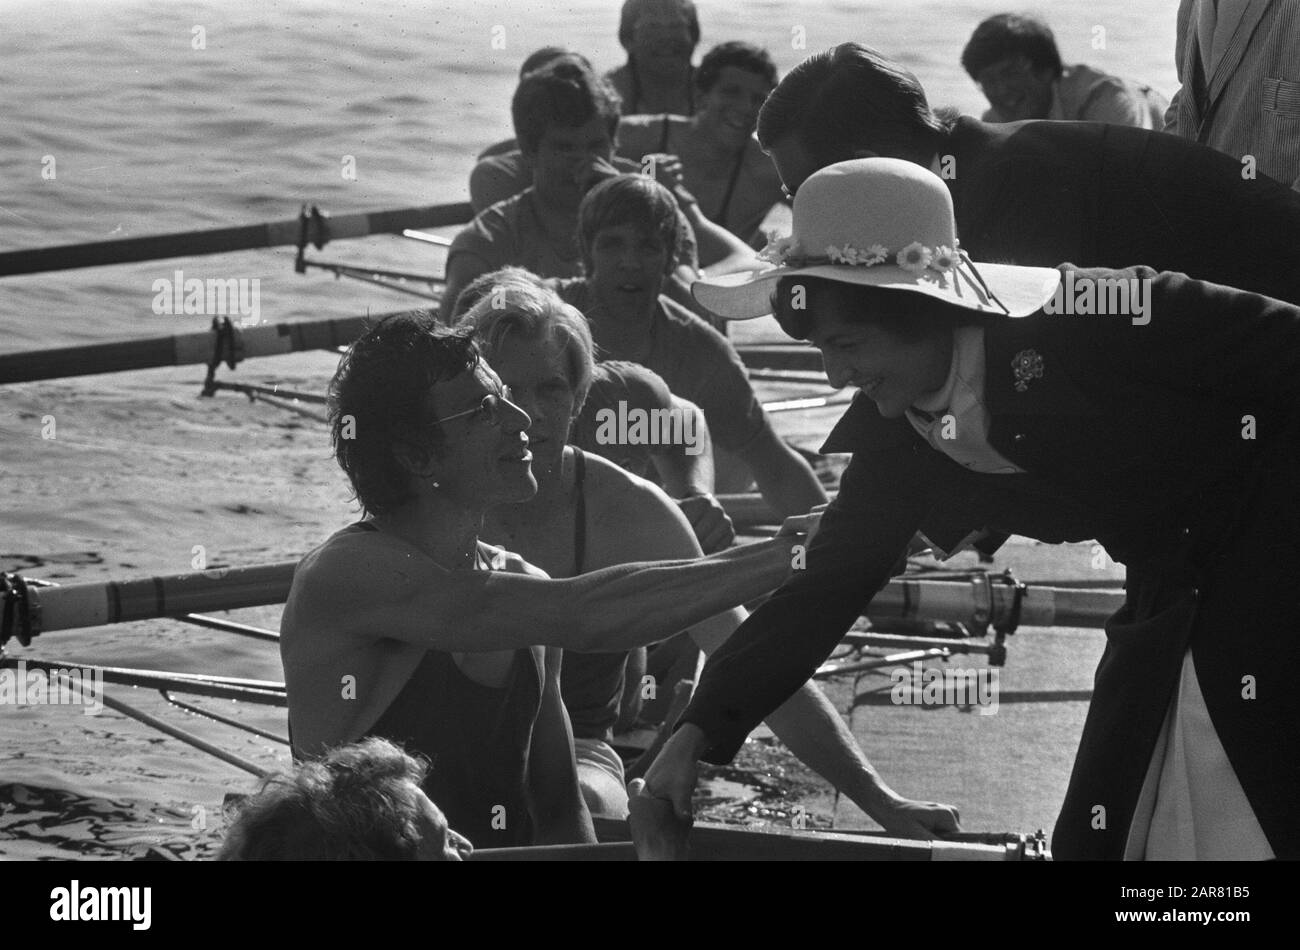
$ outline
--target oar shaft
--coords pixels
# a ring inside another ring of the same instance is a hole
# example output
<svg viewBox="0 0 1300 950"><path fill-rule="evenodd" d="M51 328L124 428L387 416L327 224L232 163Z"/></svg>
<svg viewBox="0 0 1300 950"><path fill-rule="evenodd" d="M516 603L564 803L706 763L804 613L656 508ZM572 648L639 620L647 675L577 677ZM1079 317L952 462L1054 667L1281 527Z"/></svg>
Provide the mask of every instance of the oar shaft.
<svg viewBox="0 0 1300 950"><path fill-rule="evenodd" d="M0 252L0 277L41 272L203 255L297 244L302 233L300 218L259 224L39 248ZM469 203L455 203L376 212L349 214L325 219L327 239L332 240L398 232L408 229L434 228L466 223L474 216Z"/></svg>
<svg viewBox="0 0 1300 950"><path fill-rule="evenodd" d="M156 577L122 582L105 582L30 588L29 597L38 631L88 627L160 617L283 603L287 597L297 562L287 561L257 566ZM992 597L991 609L982 588L971 583L894 579L873 598L866 616L877 620L905 618L969 623L976 612L985 611L995 623L1009 617L1013 590L995 582L987 588ZM1024 591L1019 622L1025 626L1100 627L1122 604L1126 595L1120 590L1068 589L1030 586Z"/></svg>
<svg viewBox="0 0 1300 950"><path fill-rule="evenodd" d="M259 566L155 577L122 582L100 582L33 589L29 595L38 629L44 631L71 629L175 615L283 603L287 596L297 562L287 561Z"/></svg>
<svg viewBox="0 0 1300 950"><path fill-rule="evenodd" d="M215 331L208 330L171 336L4 354L0 355L0 385L47 379L179 365L206 364L212 359L216 342ZM280 355L303 350L333 349L350 343L360 335L369 320L379 321L384 315L372 317L353 317L256 326L236 329L239 359Z"/></svg>

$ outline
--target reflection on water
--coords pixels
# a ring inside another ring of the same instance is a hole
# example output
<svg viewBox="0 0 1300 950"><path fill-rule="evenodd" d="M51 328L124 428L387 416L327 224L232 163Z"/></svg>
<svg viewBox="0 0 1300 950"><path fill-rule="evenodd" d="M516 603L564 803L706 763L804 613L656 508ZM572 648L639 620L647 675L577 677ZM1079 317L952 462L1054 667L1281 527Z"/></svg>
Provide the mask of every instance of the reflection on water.
<svg viewBox="0 0 1300 950"><path fill-rule="evenodd" d="M213 857L221 844L220 820L210 823L191 812L191 808L146 802L81 797L66 791L21 784L0 785L0 856L15 859L48 859L189 860ZM194 827L198 824L209 824L206 829Z"/></svg>

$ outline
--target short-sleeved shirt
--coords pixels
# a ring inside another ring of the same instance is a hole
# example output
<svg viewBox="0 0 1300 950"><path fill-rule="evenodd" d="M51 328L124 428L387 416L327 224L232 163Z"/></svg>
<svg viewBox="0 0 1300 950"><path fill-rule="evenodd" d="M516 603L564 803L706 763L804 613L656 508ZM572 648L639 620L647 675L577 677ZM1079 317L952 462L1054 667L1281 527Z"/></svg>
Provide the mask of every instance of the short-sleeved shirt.
<svg viewBox="0 0 1300 950"><path fill-rule="evenodd" d="M1052 104L1046 119L1061 121L1098 121L1158 131L1162 128L1168 102L1149 86L1096 70L1081 63L1064 67L1062 75L1054 82ZM1007 122L994 108L984 114L984 121Z"/></svg>
<svg viewBox="0 0 1300 950"><path fill-rule="evenodd" d="M569 443L589 453L599 455L636 475L657 482L658 478L652 464L648 445L601 442L597 439L602 409L618 413L621 402L628 410L639 409L647 413L672 409L672 394L668 385L660 376L642 365L625 361L614 360L598 363L594 370L591 388L581 411L570 432Z"/></svg>
<svg viewBox="0 0 1300 950"><path fill-rule="evenodd" d="M771 425L749 381L745 366L731 342L708 324L662 294L653 317L650 355L642 364L661 376L673 394L692 402L704 413L714 444L733 452L744 450ZM557 289L564 300L586 314L590 308L589 293L585 279L557 281ZM626 358L627 354L615 352L607 354L614 359Z"/></svg>
<svg viewBox="0 0 1300 950"><path fill-rule="evenodd" d="M522 267L541 277L572 278L583 272L577 231L558 239L545 229L532 186L513 196L497 202L478 214L455 238L448 252L448 267L456 255L467 254L482 260L489 271L509 266ZM677 262L698 271L698 255L693 229L678 210L679 235ZM493 161L504 156L496 156L485 161Z"/></svg>

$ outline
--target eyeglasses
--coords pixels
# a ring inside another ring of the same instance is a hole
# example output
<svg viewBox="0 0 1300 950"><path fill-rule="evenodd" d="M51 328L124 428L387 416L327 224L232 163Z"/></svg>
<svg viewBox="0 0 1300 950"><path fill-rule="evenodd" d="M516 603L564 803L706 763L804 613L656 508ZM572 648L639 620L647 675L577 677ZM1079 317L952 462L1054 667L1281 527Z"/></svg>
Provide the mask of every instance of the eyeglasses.
<svg viewBox="0 0 1300 950"><path fill-rule="evenodd" d="M456 419L480 414L492 426L497 426L501 424L503 413L503 406L508 405L517 409L511 400L511 392L509 386L502 386L500 393L489 393L485 395L477 406L433 421L428 426L441 424Z"/></svg>

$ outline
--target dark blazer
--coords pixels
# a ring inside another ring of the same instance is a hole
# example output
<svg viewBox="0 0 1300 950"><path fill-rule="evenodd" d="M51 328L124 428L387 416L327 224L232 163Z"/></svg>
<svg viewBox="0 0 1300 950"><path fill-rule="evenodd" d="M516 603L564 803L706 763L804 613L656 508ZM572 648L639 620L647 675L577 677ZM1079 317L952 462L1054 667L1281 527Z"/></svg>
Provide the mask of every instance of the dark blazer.
<svg viewBox="0 0 1300 950"><path fill-rule="evenodd" d="M751 730L810 677L889 577L909 539L918 531L949 552L975 532L1014 533L1053 543L1097 539L1128 568L1128 604L1112 622L1067 800L1053 844L1061 857L1118 857L1186 648L1192 645L1203 692L1226 750L1276 852L1300 855L1294 791L1300 784L1300 702L1289 681L1300 660L1300 545L1295 407L1300 406L1300 307L1171 274L1138 269L1078 271L1075 278L1132 277L1151 279L1151 323L1136 327L1129 316L1050 316L1041 311L1021 319L997 318L985 326L986 390L991 446L1027 472L1021 476L973 474L924 442L905 419L886 419L860 394L829 437L823 451L854 453L807 556L807 562L711 658L684 719L700 726L712 742L709 761L728 761ZM1241 676L1258 677L1260 699L1243 704ZM1042 376L1021 381L1013 363L1038 362ZM1095 832L1089 824L1095 804L1106 806L1107 827ZM1252 416L1255 439L1242 437Z"/></svg>
<svg viewBox="0 0 1300 950"><path fill-rule="evenodd" d="M1247 181L1238 161L1215 150L1172 135L1103 123L1034 121L993 125L962 117L940 146L940 159L950 156L952 177L948 177L961 244L975 260L1053 267L1066 260L1082 267L1124 267L1142 265L1244 289L1300 304L1300 194L1264 175Z"/></svg>

